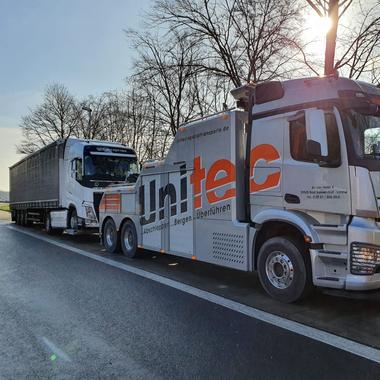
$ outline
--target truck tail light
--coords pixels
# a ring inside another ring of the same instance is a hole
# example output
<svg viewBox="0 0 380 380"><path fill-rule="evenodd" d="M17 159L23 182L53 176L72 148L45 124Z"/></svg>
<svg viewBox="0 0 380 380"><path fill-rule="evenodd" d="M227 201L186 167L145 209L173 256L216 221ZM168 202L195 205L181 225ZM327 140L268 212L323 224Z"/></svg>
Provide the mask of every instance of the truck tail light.
<svg viewBox="0 0 380 380"><path fill-rule="evenodd" d="M370 245L371 244L359 243L355 242L351 244L350 264L352 274L361 275L371 275L377 272L380 267L380 246Z"/></svg>

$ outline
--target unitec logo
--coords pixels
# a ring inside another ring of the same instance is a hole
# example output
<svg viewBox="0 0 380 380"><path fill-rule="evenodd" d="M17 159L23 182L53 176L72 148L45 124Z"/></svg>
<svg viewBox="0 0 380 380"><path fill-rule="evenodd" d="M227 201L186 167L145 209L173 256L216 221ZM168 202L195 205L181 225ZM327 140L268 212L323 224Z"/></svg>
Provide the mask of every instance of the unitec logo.
<svg viewBox="0 0 380 380"><path fill-rule="evenodd" d="M234 164L230 161L226 159L221 159L214 162L207 171L202 165L202 160L200 156L194 157L194 170L190 177L190 182L193 186L194 208L198 209L202 208L202 183L205 179L205 189L207 201L211 205L216 203L236 197L236 189L234 186L236 179L236 169ZM275 188L280 184L281 173L280 169L268 175L263 182L257 183L255 179L255 170L259 161L263 160L268 164L280 159L280 155L274 146L269 144L261 144L252 149L250 153L250 192L254 193L270 189ZM145 185L140 185L139 200L142 209L141 224L145 225L156 221L156 180L149 181L149 218L145 219ZM164 209L165 199L168 195L170 204L170 215L173 216L177 215L177 192L174 184L170 183L159 189L159 220L164 219ZM186 163L180 167L180 213L187 212L187 178ZM231 185L223 194L217 195L216 190L227 185ZM222 177L220 173L224 174Z"/></svg>

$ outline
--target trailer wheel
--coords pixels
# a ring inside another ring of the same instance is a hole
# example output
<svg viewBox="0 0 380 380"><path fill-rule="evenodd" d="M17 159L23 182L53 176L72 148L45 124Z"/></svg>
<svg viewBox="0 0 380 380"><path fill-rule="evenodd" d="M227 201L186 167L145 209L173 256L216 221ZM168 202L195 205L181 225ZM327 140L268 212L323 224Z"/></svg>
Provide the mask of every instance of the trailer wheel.
<svg viewBox="0 0 380 380"><path fill-rule="evenodd" d="M26 227L30 227L31 223L28 219L28 211L26 210L24 211L22 211L22 213L21 222L22 226Z"/></svg>
<svg viewBox="0 0 380 380"><path fill-rule="evenodd" d="M28 212L26 209L25 214L25 225L26 227L30 227L32 226L32 222L29 218L28 216Z"/></svg>
<svg viewBox="0 0 380 380"><path fill-rule="evenodd" d="M48 211L45 216L44 224L45 230L48 234L51 234L52 233L51 220L50 214Z"/></svg>
<svg viewBox="0 0 380 380"><path fill-rule="evenodd" d="M121 248L124 255L130 258L135 258L137 255L137 234L136 229L134 224L131 220L127 220L123 225L120 234Z"/></svg>
<svg viewBox="0 0 380 380"><path fill-rule="evenodd" d="M311 271L309 263L307 260L306 253L300 243L287 237L274 237L265 242L259 251L258 262L258 272L260 281L266 292L276 300L287 303L295 302L304 296L306 292L311 286Z"/></svg>
<svg viewBox="0 0 380 380"><path fill-rule="evenodd" d="M119 238L117 229L113 219L109 218L105 223L102 234L102 238L103 244L107 251L111 253L115 253L119 251Z"/></svg>
<svg viewBox="0 0 380 380"><path fill-rule="evenodd" d="M20 211L16 211L16 223L17 225L21 225L21 213Z"/></svg>
<svg viewBox="0 0 380 380"><path fill-rule="evenodd" d="M27 214L26 216L26 211L22 211L21 214L21 225L24 227L26 227L26 220Z"/></svg>

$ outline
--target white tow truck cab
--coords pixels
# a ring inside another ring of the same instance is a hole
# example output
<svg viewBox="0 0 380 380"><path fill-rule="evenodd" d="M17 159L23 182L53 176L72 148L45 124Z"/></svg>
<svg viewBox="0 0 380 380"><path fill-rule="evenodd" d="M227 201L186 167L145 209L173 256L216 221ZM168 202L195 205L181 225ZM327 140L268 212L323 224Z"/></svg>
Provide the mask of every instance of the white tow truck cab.
<svg viewBox="0 0 380 380"><path fill-rule="evenodd" d="M18 224L27 225L33 222L44 222L46 230L50 233L61 232L65 229L73 233L82 228L98 228L99 204L105 188L111 184L124 183L129 175L133 175L138 172L137 158L134 151L121 144L109 142L69 138L57 141L28 156L10 168L10 204L12 212L12 219Z"/></svg>
<svg viewBox="0 0 380 380"><path fill-rule="evenodd" d="M289 303L300 298L312 285L347 290L380 289L380 219L379 211L380 189L380 89L370 84L332 76L314 78L267 82L252 86L248 85L231 92L237 101L236 108L186 125L180 128L164 161L145 164L136 183L106 190L100 205L100 230L104 246L111 252L121 249L127 256L134 257L140 247L246 271L257 271L262 285L273 298Z"/></svg>

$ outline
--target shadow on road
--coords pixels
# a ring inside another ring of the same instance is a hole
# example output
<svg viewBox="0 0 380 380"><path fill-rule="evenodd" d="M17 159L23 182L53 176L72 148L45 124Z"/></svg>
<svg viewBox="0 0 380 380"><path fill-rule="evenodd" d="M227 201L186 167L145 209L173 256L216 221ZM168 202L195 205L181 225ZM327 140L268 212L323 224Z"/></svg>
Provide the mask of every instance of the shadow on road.
<svg viewBox="0 0 380 380"><path fill-rule="evenodd" d="M95 233L80 233L76 235L63 234L61 237L51 237L60 242L145 270L210 292L255 308L310 326L374 347L380 348L380 291L375 291L364 293L350 292L339 292L331 290L315 290L313 294L304 301L294 304L282 304L268 297L261 287L256 273L248 273L159 253L143 250L138 259L129 259L119 254L109 255L99 243L99 236ZM31 230L38 234L47 236L40 226L34 225Z"/></svg>

